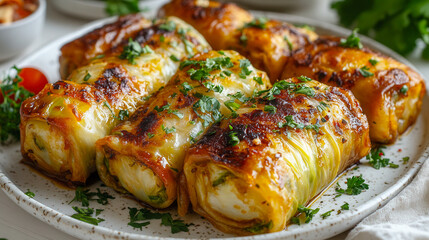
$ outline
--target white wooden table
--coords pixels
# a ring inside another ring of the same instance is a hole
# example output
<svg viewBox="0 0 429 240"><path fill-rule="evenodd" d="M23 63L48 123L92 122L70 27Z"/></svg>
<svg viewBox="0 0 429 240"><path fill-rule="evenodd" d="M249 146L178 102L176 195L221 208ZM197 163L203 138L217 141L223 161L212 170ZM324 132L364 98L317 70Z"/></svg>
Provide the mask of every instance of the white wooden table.
<svg viewBox="0 0 429 240"><path fill-rule="evenodd" d="M71 240L75 238L60 231L29 214L16 205L0 190L0 238L5 238L9 240L13 240L54 239ZM18 63L19 59L25 57L41 47L66 34L74 31L90 21L78 19L68 16L56 11L48 1L46 21L42 34L26 52L15 58L4 62L0 62L0 71L4 71L14 64ZM336 19L335 13L329 9L329 0L320 0L314 5L306 9L301 9L295 10L289 13L308 17L326 22L335 23ZM425 62L419 59L416 54L408 58L425 76L429 80L429 62ZM346 232L331 239L344 239L348 232Z"/></svg>

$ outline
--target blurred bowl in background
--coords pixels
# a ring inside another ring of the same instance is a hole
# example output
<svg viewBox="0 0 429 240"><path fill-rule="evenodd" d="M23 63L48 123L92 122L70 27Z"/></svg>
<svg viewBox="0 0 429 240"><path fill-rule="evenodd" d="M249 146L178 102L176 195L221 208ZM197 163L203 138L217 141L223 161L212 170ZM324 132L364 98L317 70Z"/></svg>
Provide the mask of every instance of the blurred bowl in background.
<svg viewBox="0 0 429 240"><path fill-rule="evenodd" d="M9 24L0 24L0 61L8 59L17 55L25 51L36 39L40 34L43 27L45 17L46 7L46 0L38 0L39 4L38 8L34 12L28 16L22 19L13 22Z"/></svg>
<svg viewBox="0 0 429 240"><path fill-rule="evenodd" d="M106 6L106 2L99 0L54 0L49 2L56 7L55 8L64 13L72 16L85 19L92 20L109 17L105 10ZM170 1L166 0L140 0L139 5L140 9L156 10L163 5Z"/></svg>

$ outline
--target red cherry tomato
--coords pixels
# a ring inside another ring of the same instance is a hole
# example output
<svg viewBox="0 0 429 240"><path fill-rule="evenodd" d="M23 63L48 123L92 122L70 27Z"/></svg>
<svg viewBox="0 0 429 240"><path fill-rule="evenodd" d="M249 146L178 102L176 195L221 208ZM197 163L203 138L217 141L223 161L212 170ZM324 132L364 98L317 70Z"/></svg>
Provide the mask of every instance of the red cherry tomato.
<svg viewBox="0 0 429 240"><path fill-rule="evenodd" d="M46 77L40 70L34 68L28 67L24 67L26 68L22 68L21 73L20 71L19 75L23 80L18 85L22 86L29 91L35 94L36 94L41 91L48 82L47 78Z"/></svg>

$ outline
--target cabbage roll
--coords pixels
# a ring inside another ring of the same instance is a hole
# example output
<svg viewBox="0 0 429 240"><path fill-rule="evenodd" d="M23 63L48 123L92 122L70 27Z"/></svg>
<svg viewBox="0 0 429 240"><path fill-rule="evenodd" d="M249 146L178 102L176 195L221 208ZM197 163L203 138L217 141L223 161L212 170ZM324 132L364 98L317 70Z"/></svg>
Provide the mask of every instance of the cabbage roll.
<svg viewBox="0 0 429 240"><path fill-rule="evenodd" d="M49 84L38 94L24 101L21 108L21 150L25 161L53 177L70 184L83 184L96 169L95 164L95 142L108 134L113 127L135 111L137 107L145 102L145 98L167 84L178 68L180 59L193 55L198 52L206 51L211 48L201 35L190 26L175 17L157 20L153 25L138 32L118 49L111 51L117 53L94 59L87 65L78 68L71 73L67 80L58 81L54 84Z"/></svg>
<svg viewBox="0 0 429 240"><path fill-rule="evenodd" d="M232 116L236 114L235 110L250 98L255 91L261 91L270 87L270 83L265 73L254 68L249 61L234 51L228 51L220 52L212 51L182 62L180 69L165 88L161 90L140 108L130 118L113 129L111 135L97 141L97 152L96 163L99 176L105 184L120 192L133 194L140 201L156 208L165 208L169 206L176 200L178 175L182 168L185 154L189 147L203 135L211 125L219 121L224 117Z"/></svg>
<svg viewBox="0 0 429 240"><path fill-rule="evenodd" d="M368 124L365 116L362 112L358 102L349 91L325 85L304 77L300 77L276 82L271 90L258 92L255 104L251 103L238 109L236 118L224 120L212 126L200 140L190 148L186 156L180 182L179 213L186 213L189 201L194 211L207 219L216 227L225 232L246 235L282 231L290 218L294 216L299 205L304 205L324 189L340 173L366 155L370 150L370 144Z"/></svg>

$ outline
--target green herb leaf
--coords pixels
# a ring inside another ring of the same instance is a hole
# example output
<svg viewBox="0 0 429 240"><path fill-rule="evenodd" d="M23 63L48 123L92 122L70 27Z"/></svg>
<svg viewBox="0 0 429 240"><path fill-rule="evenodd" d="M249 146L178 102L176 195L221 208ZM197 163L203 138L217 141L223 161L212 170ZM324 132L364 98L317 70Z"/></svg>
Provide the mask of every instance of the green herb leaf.
<svg viewBox="0 0 429 240"><path fill-rule="evenodd" d="M264 107L264 111L268 112L272 114L275 114L277 109L275 106L269 105L265 105Z"/></svg>
<svg viewBox="0 0 429 240"><path fill-rule="evenodd" d="M312 219L314 215L318 213L320 209L319 208L313 209L307 208L300 204L298 207L298 212L306 214L305 215L305 223L309 223Z"/></svg>
<svg viewBox="0 0 429 240"><path fill-rule="evenodd" d="M179 62L181 60L179 59L174 55L171 55L170 58L172 60L175 62Z"/></svg>
<svg viewBox="0 0 429 240"><path fill-rule="evenodd" d="M161 30L166 30L164 31L170 32L174 31L176 28L176 23L172 21L167 21L167 22L160 24L158 28Z"/></svg>
<svg viewBox="0 0 429 240"><path fill-rule="evenodd" d="M375 66L379 61L375 59L369 59L369 63L373 66Z"/></svg>
<svg viewBox="0 0 429 240"><path fill-rule="evenodd" d="M240 142L240 140L237 135L237 132L232 131L228 134L229 138L228 142L231 146L235 146L239 144Z"/></svg>
<svg viewBox="0 0 429 240"><path fill-rule="evenodd" d="M195 88L189 84L190 83L185 82L181 84L182 88L180 89L180 93L181 92L186 96L188 92L189 91Z"/></svg>
<svg viewBox="0 0 429 240"><path fill-rule="evenodd" d="M256 76L252 78L254 79L253 80L259 84L259 85L263 85L262 77L258 77L260 76L256 77Z"/></svg>
<svg viewBox="0 0 429 240"><path fill-rule="evenodd" d="M249 70L248 67L252 65L251 64L249 60L247 59L241 59L239 60L240 64L241 72L239 74L240 78L245 79L246 79L246 77L252 73L252 70Z"/></svg>
<svg viewBox="0 0 429 240"><path fill-rule="evenodd" d="M20 132L19 128L20 122L20 108L23 101L29 97L33 96L33 94L21 86L17 85L23 80L18 74L22 70L14 66L9 72L3 79L3 81L0 81L0 98L3 97L3 102L0 103L0 118L2 121L0 128L0 143L5 144L11 136L14 139L19 140L20 136ZM12 75L12 71L16 71L16 73Z"/></svg>
<svg viewBox="0 0 429 240"><path fill-rule="evenodd" d="M411 157L404 157L402 160L403 164L407 164L410 158Z"/></svg>
<svg viewBox="0 0 429 240"><path fill-rule="evenodd" d="M331 211L328 211L322 214L321 215L322 218L325 219L330 216L331 216L331 212L334 210L329 210Z"/></svg>
<svg viewBox="0 0 429 240"><path fill-rule="evenodd" d="M359 29L354 29L350 36L346 39L341 39L340 46L346 47L349 48L355 48L362 49L363 47L362 42L361 44L360 39L357 34L358 30Z"/></svg>
<svg viewBox="0 0 429 240"><path fill-rule="evenodd" d="M94 225L99 225L97 224L105 220L101 218L95 218L91 216L94 212L95 211L91 208L89 208L83 209L85 208L72 207L77 213L78 214L73 214L71 217L84 222ZM101 210L98 210L98 214L100 211Z"/></svg>
<svg viewBox="0 0 429 240"><path fill-rule="evenodd" d="M124 15L133 13L137 13L141 11L138 4L139 0L103 0L107 3L106 4L105 12L111 16L118 15Z"/></svg>
<svg viewBox="0 0 429 240"><path fill-rule="evenodd" d="M340 193L340 195L343 194L352 195L356 195L360 194L363 190L365 190L369 188L368 184L363 183L366 181L362 178L362 175L358 176L354 176L350 178L347 178L347 189L343 190L337 182L336 192Z"/></svg>
<svg viewBox="0 0 429 240"><path fill-rule="evenodd" d="M265 232L273 227L273 225L272 221L267 222L269 223L264 223L264 222L251 227L248 227L243 230L256 234Z"/></svg>
<svg viewBox="0 0 429 240"><path fill-rule="evenodd" d="M85 81L85 82L89 80L91 77L91 75L88 71L87 73L84 77L83 81Z"/></svg>
<svg viewBox="0 0 429 240"><path fill-rule="evenodd" d="M403 85L401 89L400 88L400 93L404 94L405 95L408 91L408 86L407 85Z"/></svg>
<svg viewBox="0 0 429 240"><path fill-rule="evenodd" d="M158 112L161 112L170 108L171 104L168 103L160 107L159 106L155 106L154 109L155 110Z"/></svg>
<svg viewBox="0 0 429 240"><path fill-rule="evenodd" d="M174 126L170 128L166 127L165 128L163 124L162 126L162 130L167 134L171 134L170 133L176 132L176 128Z"/></svg>
<svg viewBox="0 0 429 240"><path fill-rule="evenodd" d="M382 149L386 148L383 146L379 146L371 149L370 153L366 156L366 159L368 159L371 166L376 169L380 169L381 167L385 167L389 165L389 163L390 159L386 158L383 158L381 157L385 155Z"/></svg>
<svg viewBox="0 0 429 240"><path fill-rule="evenodd" d="M366 66L363 67L358 69L358 72L364 77L368 77L373 76L375 75L371 72L370 72L368 67Z"/></svg>
<svg viewBox="0 0 429 240"><path fill-rule="evenodd" d="M146 45L143 47L137 42L130 38L127 46L125 46L122 52L119 56L120 59L127 59L129 63L134 64L136 64L135 58L136 58L142 55L142 54L153 53L153 50L147 45Z"/></svg>
<svg viewBox="0 0 429 240"><path fill-rule="evenodd" d="M349 210L349 203L345 202L341 207L342 210Z"/></svg>
<svg viewBox="0 0 429 240"><path fill-rule="evenodd" d="M267 18L263 17L258 17L250 22L246 23L243 28L249 28L253 27L257 28L264 29L267 27L266 24L268 20Z"/></svg>
<svg viewBox="0 0 429 240"><path fill-rule="evenodd" d="M130 117L129 116L129 114L128 110L120 110L118 114L119 119L122 121L126 118Z"/></svg>
<svg viewBox="0 0 429 240"><path fill-rule="evenodd" d="M35 196L35 194L28 189L27 188L27 192L24 194L31 198L34 198Z"/></svg>

